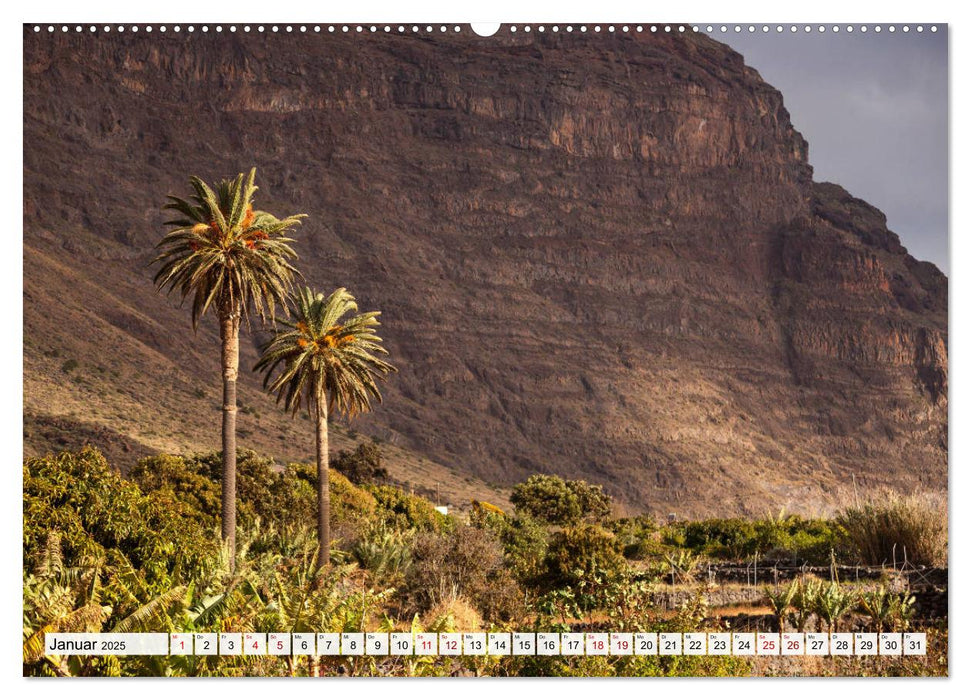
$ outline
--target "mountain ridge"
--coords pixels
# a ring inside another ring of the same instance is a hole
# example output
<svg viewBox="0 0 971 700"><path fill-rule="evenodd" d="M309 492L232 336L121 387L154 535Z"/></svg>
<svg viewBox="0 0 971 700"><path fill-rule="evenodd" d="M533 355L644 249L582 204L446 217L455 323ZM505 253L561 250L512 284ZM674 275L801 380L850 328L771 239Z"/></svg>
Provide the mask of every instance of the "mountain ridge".
<svg viewBox="0 0 971 700"><path fill-rule="evenodd" d="M807 143L792 125L781 96L731 49L700 35L431 37L255 36L37 36L25 34L25 410L43 417L95 410L91 423L159 444L197 420L187 431L214 444L219 434L196 389L215 395L218 348L211 323L192 336L186 309L154 293L147 264L161 231L163 195L184 192L189 173L215 180L258 165L258 205L281 215L305 210L311 217L297 234L301 268L316 287L348 286L366 307L383 310L383 335L401 372L388 384L386 402L359 425L457 471L503 488L537 471L596 480L631 511L728 514L829 507L852 478L860 488L945 489L947 482L947 280L935 267L908 256L880 212L835 185L813 182ZM275 453L312 440L276 418L252 374L244 371L241 397L262 416L244 429ZM127 354L66 383L49 352L100 358L107 337ZM254 363L258 332L244 338L242 370ZM124 417L150 407L149 425L138 427Z"/></svg>

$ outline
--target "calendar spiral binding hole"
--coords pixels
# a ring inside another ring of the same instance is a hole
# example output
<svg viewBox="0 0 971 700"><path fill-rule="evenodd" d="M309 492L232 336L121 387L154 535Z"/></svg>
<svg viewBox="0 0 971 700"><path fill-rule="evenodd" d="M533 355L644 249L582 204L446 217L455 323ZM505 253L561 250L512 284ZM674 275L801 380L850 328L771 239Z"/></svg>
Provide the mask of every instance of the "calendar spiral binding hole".
<svg viewBox="0 0 971 700"><path fill-rule="evenodd" d="M765 34L800 33L882 33L939 32L938 25L797 25L793 24L731 25L571 25L519 25L513 24L506 27L509 34L539 32L592 34L642 33L646 32L684 33L688 32L713 34L736 33ZM329 24L297 25L190 25L46 25L47 33L84 33L139 32L152 33L154 29L161 33L222 33L226 30L230 33L298 33L397 34L406 35L410 34L463 33L462 25L382 25ZM33 32L40 33L46 28L42 25L33 25Z"/></svg>

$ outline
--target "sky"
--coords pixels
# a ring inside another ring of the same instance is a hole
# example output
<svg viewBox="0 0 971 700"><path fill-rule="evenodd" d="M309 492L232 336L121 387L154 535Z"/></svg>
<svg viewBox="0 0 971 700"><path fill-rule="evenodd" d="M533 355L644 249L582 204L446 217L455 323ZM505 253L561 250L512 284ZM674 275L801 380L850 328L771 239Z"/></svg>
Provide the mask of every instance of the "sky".
<svg viewBox="0 0 971 700"><path fill-rule="evenodd" d="M809 157L817 181L835 182L886 213L889 226L915 258L932 262L949 274L948 237L948 53L946 25L939 25L937 33L925 31L895 32L869 30L833 33L829 24L825 33L802 31L777 33L773 24L769 32L749 33L747 24L738 34L731 25L727 34L720 33L720 24L710 36L731 46L745 57L746 64L757 69L765 81L781 91L793 124L809 142Z"/></svg>

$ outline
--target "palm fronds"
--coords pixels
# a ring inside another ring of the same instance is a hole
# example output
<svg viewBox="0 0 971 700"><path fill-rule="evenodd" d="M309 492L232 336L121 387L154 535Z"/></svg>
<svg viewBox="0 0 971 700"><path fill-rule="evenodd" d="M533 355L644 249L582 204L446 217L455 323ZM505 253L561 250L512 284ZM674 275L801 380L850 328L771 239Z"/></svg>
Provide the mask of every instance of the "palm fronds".
<svg viewBox="0 0 971 700"><path fill-rule="evenodd" d="M252 199L257 190L254 167L247 175L240 174L232 180L223 180L214 190L198 177L189 178L194 193L188 200L170 195L164 208L177 212L178 216L165 224L176 228L163 237L158 246L160 252L154 263L161 264L154 279L158 289L177 292L183 300L191 297L193 326L213 306L238 311L248 317L250 306L262 318L273 318L276 306L283 303L298 272L288 261L296 256L285 233L306 215L300 214L279 219L268 212L253 210Z"/></svg>
<svg viewBox="0 0 971 700"><path fill-rule="evenodd" d="M278 332L265 347L254 370L265 372L264 386L294 414L303 406L314 408L320 402L327 401L328 414L333 408L348 416L370 410L372 399L382 400L375 380L397 370L392 365L377 356L388 354L374 330L381 312L369 312L345 317L359 310L354 297L342 287L327 297L306 287L296 295L292 322L282 322L283 326L289 329Z"/></svg>
<svg viewBox="0 0 971 700"><path fill-rule="evenodd" d="M147 602L115 625L111 631L119 633L170 628L168 613L171 608L180 603L184 606L186 602L187 586L176 586Z"/></svg>

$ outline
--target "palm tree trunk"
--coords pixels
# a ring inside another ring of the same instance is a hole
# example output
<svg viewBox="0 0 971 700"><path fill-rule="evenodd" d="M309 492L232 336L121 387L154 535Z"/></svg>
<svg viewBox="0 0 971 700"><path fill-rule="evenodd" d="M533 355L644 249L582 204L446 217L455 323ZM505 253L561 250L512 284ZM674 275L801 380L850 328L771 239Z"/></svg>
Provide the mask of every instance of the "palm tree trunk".
<svg viewBox="0 0 971 700"><path fill-rule="evenodd" d="M329 563L330 547L330 530L329 521L330 517L329 472L328 415L326 397L318 397L316 404L316 453L318 477L318 556L317 560L318 570L322 569Z"/></svg>
<svg viewBox="0 0 971 700"><path fill-rule="evenodd" d="M240 311L237 305L227 305L220 317L220 335L222 351L223 391L222 420L222 539L229 552L231 570L235 570L236 558L235 536L236 532L236 418L237 414L236 385L238 376Z"/></svg>

